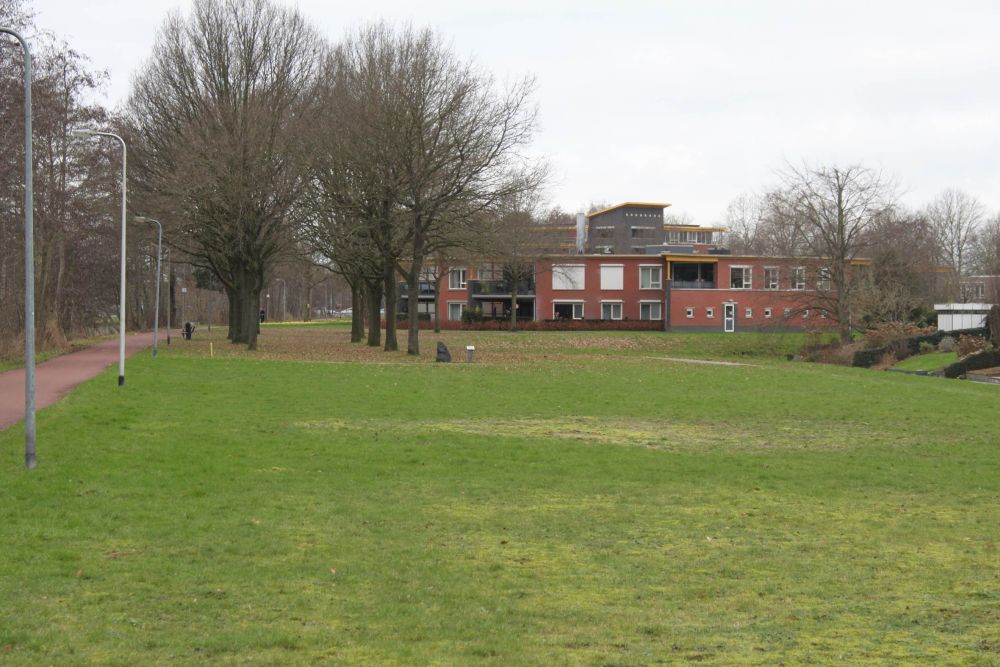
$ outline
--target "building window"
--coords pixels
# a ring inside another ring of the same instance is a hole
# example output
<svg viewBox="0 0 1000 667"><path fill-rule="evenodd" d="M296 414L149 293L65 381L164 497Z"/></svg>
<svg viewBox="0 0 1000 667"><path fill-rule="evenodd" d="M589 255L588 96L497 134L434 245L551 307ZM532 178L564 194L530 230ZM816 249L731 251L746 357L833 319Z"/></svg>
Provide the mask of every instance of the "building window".
<svg viewBox="0 0 1000 667"><path fill-rule="evenodd" d="M464 289L467 287L467 269L453 269L449 271L449 289L455 290Z"/></svg>
<svg viewBox="0 0 1000 667"><path fill-rule="evenodd" d="M640 320L662 320L662 313L661 304L658 302L640 302Z"/></svg>
<svg viewBox="0 0 1000 667"><path fill-rule="evenodd" d="M802 312L802 318L804 319L808 319L809 317L809 311L808 309L804 309Z"/></svg>
<svg viewBox="0 0 1000 667"><path fill-rule="evenodd" d="M792 269L791 285L791 289L796 290L805 290L805 267L796 267Z"/></svg>
<svg viewBox="0 0 1000 667"><path fill-rule="evenodd" d="M764 272L764 289L771 290L777 290L779 287L779 271L778 267L765 267Z"/></svg>
<svg viewBox="0 0 1000 667"><path fill-rule="evenodd" d="M466 304L463 302L448 302L448 317L449 321L461 321Z"/></svg>
<svg viewBox="0 0 1000 667"><path fill-rule="evenodd" d="M816 289L819 291L829 291L831 287L831 273L829 268L820 268L817 273Z"/></svg>
<svg viewBox="0 0 1000 667"><path fill-rule="evenodd" d="M584 315L584 304L581 302L553 302L553 311L554 319L565 319L582 320Z"/></svg>
<svg viewBox="0 0 1000 667"><path fill-rule="evenodd" d="M662 275L660 266L640 266L640 289L658 289L662 288Z"/></svg>
<svg viewBox="0 0 1000 667"><path fill-rule="evenodd" d="M584 265L553 265L552 270L552 290L580 290L585 289L585 278Z"/></svg>
<svg viewBox="0 0 1000 667"><path fill-rule="evenodd" d="M600 265L600 290L623 290L623 281L624 265Z"/></svg>
<svg viewBox="0 0 1000 667"><path fill-rule="evenodd" d="M622 302L602 302L602 314L601 319L606 320L622 320Z"/></svg>
<svg viewBox="0 0 1000 667"><path fill-rule="evenodd" d="M714 307L710 307L706 308L706 317L710 319L714 319Z"/></svg>
<svg viewBox="0 0 1000 667"><path fill-rule="evenodd" d="M752 284L751 277L751 267L735 267L731 267L731 288L736 289L751 289Z"/></svg>
<svg viewBox="0 0 1000 667"><path fill-rule="evenodd" d="M772 316L772 309L770 308L765 308L764 311L764 317L769 320Z"/></svg>
<svg viewBox="0 0 1000 667"><path fill-rule="evenodd" d="M783 314L784 318L789 318L791 315L791 309L789 308L784 308Z"/></svg>
<svg viewBox="0 0 1000 667"><path fill-rule="evenodd" d="M487 263L480 266L477 271L477 278L480 280L501 280L503 277L503 268L501 264L495 263Z"/></svg>
<svg viewBox="0 0 1000 667"><path fill-rule="evenodd" d="M690 319L694 317L694 308L692 307L686 307L685 311L686 317L686 318Z"/></svg>
<svg viewBox="0 0 1000 667"><path fill-rule="evenodd" d="M752 319L752 308L746 308L745 311L745 318L748 319Z"/></svg>

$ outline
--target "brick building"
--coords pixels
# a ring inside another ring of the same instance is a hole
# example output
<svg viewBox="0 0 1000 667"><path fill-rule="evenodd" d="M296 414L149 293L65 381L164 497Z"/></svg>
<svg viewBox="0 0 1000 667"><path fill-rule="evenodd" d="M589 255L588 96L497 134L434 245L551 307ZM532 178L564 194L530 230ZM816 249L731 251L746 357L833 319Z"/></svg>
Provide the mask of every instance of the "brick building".
<svg viewBox="0 0 1000 667"><path fill-rule="evenodd" d="M667 330L725 331L818 329L835 325L826 312L832 298L830 282L821 261L813 259L731 255L721 244L724 228L687 225L664 225L662 213L667 204L627 203L592 213L577 229L587 235L573 246L590 251L583 254L552 254L534 261L534 275L517 286L517 311L519 320L657 321ZM470 308L477 319L510 319L512 275L500 264L485 261L442 271L436 287L439 297L434 311L435 287L433 280L422 286L418 310L423 318L458 323ZM401 301L401 312L409 311L405 296ZM867 261L857 260L855 265L865 266Z"/></svg>

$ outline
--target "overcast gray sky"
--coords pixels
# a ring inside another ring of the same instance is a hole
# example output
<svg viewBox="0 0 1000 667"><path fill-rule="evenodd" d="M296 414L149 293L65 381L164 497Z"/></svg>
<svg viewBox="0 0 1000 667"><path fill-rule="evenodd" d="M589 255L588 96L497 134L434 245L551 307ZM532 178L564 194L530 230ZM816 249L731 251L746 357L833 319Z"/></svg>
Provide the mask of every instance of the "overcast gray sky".
<svg viewBox="0 0 1000 667"><path fill-rule="evenodd" d="M1000 1L847 0L637 1L508 0L504 1L303 0L295 4L333 41L361 22L381 18L432 26L451 39L458 54L474 59L502 79L532 74L537 78L541 125L535 147L555 167L550 201L574 212L594 201L663 201L702 224L720 223L728 202L743 192L759 191L775 182L775 172L786 163L862 163L893 175L901 186L903 204L920 207L946 187L958 187L979 198L995 214L1000 203ZM131 76L149 54L159 26L171 8L187 11L191 0L34 0L39 25L64 38L111 74L107 102L117 104L127 97Z"/></svg>

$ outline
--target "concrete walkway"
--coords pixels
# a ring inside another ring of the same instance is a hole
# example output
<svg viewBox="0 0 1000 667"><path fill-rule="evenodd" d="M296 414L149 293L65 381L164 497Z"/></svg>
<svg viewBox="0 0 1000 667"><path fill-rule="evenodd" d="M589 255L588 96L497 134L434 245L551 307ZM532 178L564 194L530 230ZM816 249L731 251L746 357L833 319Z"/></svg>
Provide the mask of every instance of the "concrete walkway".
<svg viewBox="0 0 1000 667"><path fill-rule="evenodd" d="M66 354L36 365L36 409L41 409L60 400L79 384L96 376L109 366L118 362L118 342L116 338L74 353ZM0 374L0 430L4 430L24 418L25 399L24 395L25 371L21 368ZM152 331L126 336L126 357L152 346ZM126 385L129 372L126 367Z"/></svg>

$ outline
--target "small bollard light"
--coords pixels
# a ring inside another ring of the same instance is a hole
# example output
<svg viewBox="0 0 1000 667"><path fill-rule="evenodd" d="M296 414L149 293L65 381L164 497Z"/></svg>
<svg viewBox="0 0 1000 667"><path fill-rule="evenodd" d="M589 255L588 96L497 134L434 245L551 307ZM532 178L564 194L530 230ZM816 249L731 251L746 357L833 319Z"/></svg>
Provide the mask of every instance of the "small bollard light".
<svg viewBox="0 0 1000 667"><path fill-rule="evenodd" d="M471 345L466 346L467 356L467 363L472 363L474 355L475 350L475 346Z"/></svg>

